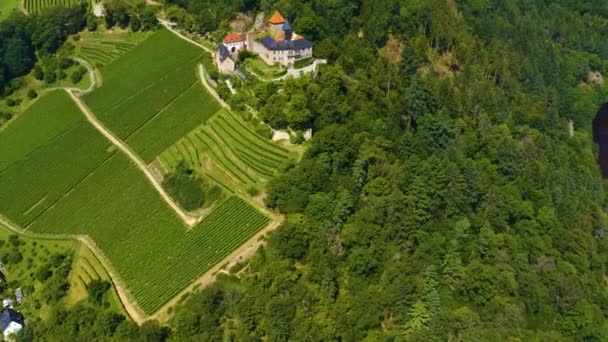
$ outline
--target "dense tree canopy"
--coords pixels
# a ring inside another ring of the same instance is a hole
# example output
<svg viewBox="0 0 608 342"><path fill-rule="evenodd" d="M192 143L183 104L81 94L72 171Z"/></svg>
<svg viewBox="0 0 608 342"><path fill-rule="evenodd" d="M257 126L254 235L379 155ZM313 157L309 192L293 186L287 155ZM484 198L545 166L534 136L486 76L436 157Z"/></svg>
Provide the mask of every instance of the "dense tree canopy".
<svg viewBox="0 0 608 342"><path fill-rule="evenodd" d="M25 15L15 11L10 17L0 23L0 96L3 92L5 87L13 78L27 74L33 67L38 57L55 53L65 41L68 35L81 31L86 23L86 15L87 7L84 5L71 8L53 7L39 14Z"/></svg>
<svg viewBox="0 0 608 342"><path fill-rule="evenodd" d="M601 103L608 101L608 89L587 79L588 71L608 72L608 5L603 1L570 1L566 2L498 0L457 1L283 1L254 2L173 1L195 16L211 15L212 29L234 16L234 12L278 9L293 22L294 28L316 42L314 53L331 61L316 77L255 86L252 104L270 126L314 129L315 135L302 161L270 184L265 203L286 215L286 221L237 277L224 277L214 286L198 293L177 309L172 324L175 338L253 340L263 337L273 341L362 340L538 340L608 340L608 294L605 281L608 254L605 230L607 226L605 186L595 161L590 124ZM568 131L568 120L577 128L571 137Z"/></svg>

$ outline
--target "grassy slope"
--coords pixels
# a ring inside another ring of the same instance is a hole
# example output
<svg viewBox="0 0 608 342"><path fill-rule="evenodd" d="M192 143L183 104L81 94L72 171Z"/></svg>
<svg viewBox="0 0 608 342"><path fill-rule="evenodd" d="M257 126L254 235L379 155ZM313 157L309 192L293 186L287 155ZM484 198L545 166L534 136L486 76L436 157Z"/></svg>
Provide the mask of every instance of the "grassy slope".
<svg viewBox="0 0 608 342"><path fill-rule="evenodd" d="M0 3L0 20L4 19L9 16L12 11L20 8L19 1L20 0L1 0Z"/></svg>

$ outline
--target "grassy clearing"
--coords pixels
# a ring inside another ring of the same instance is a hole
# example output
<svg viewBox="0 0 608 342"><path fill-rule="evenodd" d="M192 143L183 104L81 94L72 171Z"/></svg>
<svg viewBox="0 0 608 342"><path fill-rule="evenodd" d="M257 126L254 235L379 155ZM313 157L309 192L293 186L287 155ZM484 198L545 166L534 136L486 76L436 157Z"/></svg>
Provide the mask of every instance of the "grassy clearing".
<svg viewBox="0 0 608 342"><path fill-rule="evenodd" d="M149 161L207 118L218 109L217 104L205 93L200 90L194 67L200 60L203 51L181 40L165 29L158 31L114 62L103 68L103 86L84 98L91 109L105 125L121 138L128 141L134 149Z"/></svg>
<svg viewBox="0 0 608 342"><path fill-rule="evenodd" d="M0 1L0 20L2 20L6 18L15 10L19 10L20 8L20 1L18 0L4 0Z"/></svg>
<svg viewBox="0 0 608 342"><path fill-rule="evenodd" d="M70 7L75 6L86 1L84 0L25 0L24 3L25 8L28 12L33 14L42 12L46 9L51 7L58 6Z"/></svg>

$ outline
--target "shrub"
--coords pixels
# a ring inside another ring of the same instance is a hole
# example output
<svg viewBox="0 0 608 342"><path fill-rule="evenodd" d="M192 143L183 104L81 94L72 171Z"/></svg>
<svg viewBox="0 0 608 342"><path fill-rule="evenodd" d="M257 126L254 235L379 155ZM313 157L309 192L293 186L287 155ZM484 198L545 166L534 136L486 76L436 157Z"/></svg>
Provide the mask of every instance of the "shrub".
<svg viewBox="0 0 608 342"><path fill-rule="evenodd" d="M95 17L91 14L90 13L87 17L86 22L86 26L88 31L93 32L97 30L97 22Z"/></svg>
<svg viewBox="0 0 608 342"><path fill-rule="evenodd" d="M91 300L96 304L101 304L103 299L104 295L111 286L109 282L97 279L91 281L91 282L87 284L87 291Z"/></svg>
<svg viewBox="0 0 608 342"><path fill-rule="evenodd" d="M252 185L248 186L246 190L247 190L248 194L252 196L255 196L259 194L259 189Z"/></svg>
<svg viewBox="0 0 608 342"><path fill-rule="evenodd" d="M8 98L10 99L6 99L6 102L5 100L7 106L9 107L13 107L17 104L15 100L16 99Z"/></svg>
<svg viewBox="0 0 608 342"><path fill-rule="evenodd" d="M38 96L37 92L33 89L29 89L27 93L28 98L33 99L37 97Z"/></svg>
<svg viewBox="0 0 608 342"><path fill-rule="evenodd" d="M50 84L55 83L57 80L57 76L55 72L51 71L52 72L47 71L46 73L45 71L45 78L44 76L45 83Z"/></svg>
<svg viewBox="0 0 608 342"><path fill-rule="evenodd" d="M82 74L78 71L74 71L71 76L70 78L72 83L75 84L79 83L82 79L83 78Z"/></svg>
<svg viewBox="0 0 608 342"><path fill-rule="evenodd" d="M132 15L130 21L130 27L133 32L137 32L140 31L141 27L141 22L139 18L135 15Z"/></svg>
<svg viewBox="0 0 608 342"><path fill-rule="evenodd" d="M297 69L305 67L311 65L313 62L313 58L308 58L304 59L298 60L294 62L294 68Z"/></svg>
<svg viewBox="0 0 608 342"><path fill-rule="evenodd" d="M42 68L38 65L36 65L34 69L34 77L38 80L44 80L44 75L45 75Z"/></svg>
<svg viewBox="0 0 608 342"><path fill-rule="evenodd" d="M62 70L64 70L74 65L74 61L68 58L61 58L59 62L59 65Z"/></svg>
<svg viewBox="0 0 608 342"><path fill-rule="evenodd" d="M266 138L271 139L273 135L272 130L269 126L263 123L259 123L255 128L255 131L259 134Z"/></svg>
<svg viewBox="0 0 608 342"><path fill-rule="evenodd" d="M48 265L44 264L46 265L42 265L37 271L35 275L35 278L41 282L43 282L45 281L52 276L53 272L49 269Z"/></svg>
<svg viewBox="0 0 608 342"><path fill-rule="evenodd" d="M59 70L57 73L57 79L62 80L66 78L67 76L67 75L63 70Z"/></svg>
<svg viewBox="0 0 608 342"><path fill-rule="evenodd" d="M193 210L199 208L203 205L205 199L205 195L202 189L201 182L193 173L192 170L188 169L183 161L177 165L175 173L171 174L163 180L163 185L169 194L178 201L185 210Z"/></svg>
<svg viewBox="0 0 608 342"><path fill-rule="evenodd" d="M22 244L22 242L19 237L18 235L13 234L11 235L10 235L8 240L10 245L13 247L17 248L18 247Z"/></svg>
<svg viewBox="0 0 608 342"><path fill-rule="evenodd" d="M302 144L304 141L304 134L301 132L299 131L292 135L290 135L290 142L293 144Z"/></svg>
<svg viewBox="0 0 608 342"><path fill-rule="evenodd" d="M7 112L0 112L0 124L2 124L12 119L12 114ZM1 244L0 246L1 248Z"/></svg>

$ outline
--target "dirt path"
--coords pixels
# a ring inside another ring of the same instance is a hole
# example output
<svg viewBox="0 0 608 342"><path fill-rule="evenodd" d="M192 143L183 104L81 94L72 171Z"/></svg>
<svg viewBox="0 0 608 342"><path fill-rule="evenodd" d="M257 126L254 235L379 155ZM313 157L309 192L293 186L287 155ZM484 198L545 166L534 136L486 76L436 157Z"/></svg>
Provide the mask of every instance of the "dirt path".
<svg viewBox="0 0 608 342"><path fill-rule="evenodd" d="M87 94L93 91L93 90L101 85L101 75L98 75L94 67L90 65L88 61L78 57L72 57L72 59L84 66L87 70L90 76L91 84L87 89L83 90L75 88L79 95L80 96Z"/></svg>
<svg viewBox="0 0 608 342"><path fill-rule="evenodd" d="M205 71L203 66L204 65L200 64L198 66L200 79L203 85L206 89L220 104L224 109L230 110L230 106L222 99L220 97L215 90L208 82L205 75Z"/></svg>
<svg viewBox="0 0 608 342"><path fill-rule="evenodd" d="M167 203L186 225L192 226L199 222L200 219L192 216L182 210L176 202L166 192L162 186L154 176L143 160L125 144L122 140L117 137L100 122L84 102L70 89L66 89L66 91L85 116L88 121L107 139L127 156L144 174L149 181L160 195L163 200Z"/></svg>
<svg viewBox="0 0 608 342"><path fill-rule="evenodd" d="M110 263L105 256L92 240L88 236L82 235L60 235L47 237L42 234L29 233L0 214L0 224L17 234L35 239L40 238L58 240L72 239L78 241L87 247L95 256L106 270L126 311L134 322L140 325L146 320L137 306L131 299L123 283L112 268Z"/></svg>
<svg viewBox="0 0 608 342"><path fill-rule="evenodd" d="M283 220L282 216L266 212L264 212L272 218L270 223L232 253L206 272L200 277L189 285L159 309L150 319L155 319L162 323L168 321L172 316L169 309L177 305L185 294L199 290L209 286L215 282L216 278L219 273L227 273L222 271L224 264L228 270L237 263L248 259L255 254L260 247L265 245L265 241L261 239L264 236L275 229L281 224Z"/></svg>
<svg viewBox="0 0 608 342"><path fill-rule="evenodd" d="M158 18L157 18L160 24L162 25L181 39L186 41L201 48L212 55L212 56L216 56L215 55L214 51L203 45L185 36L172 27L176 24L162 19Z"/></svg>

